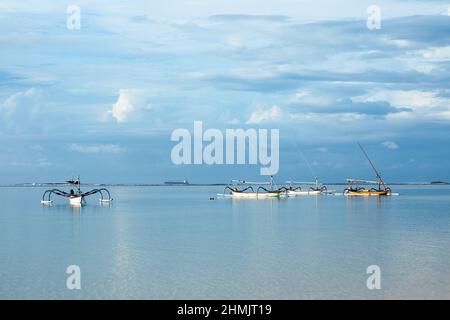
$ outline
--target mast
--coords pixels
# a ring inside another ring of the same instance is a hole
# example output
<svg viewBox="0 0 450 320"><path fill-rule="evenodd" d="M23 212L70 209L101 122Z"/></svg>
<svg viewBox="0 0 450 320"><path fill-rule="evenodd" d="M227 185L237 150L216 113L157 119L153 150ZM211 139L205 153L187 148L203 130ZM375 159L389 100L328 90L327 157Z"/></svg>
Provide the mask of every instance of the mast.
<svg viewBox="0 0 450 320"><path fill-rule="evenodd" d="M271 174L270 179L270 188L272 192L273 190L274 184L275 184L273 176Z"/></svg>
<svg viewBox="0 0 450 320"><path fill-rule="evenodd" d="M381 176L370 159L368 155L359 142L358 145L368 161L374 171L376 175L376 176L381 184L386 188L385 184Z"/></svg>

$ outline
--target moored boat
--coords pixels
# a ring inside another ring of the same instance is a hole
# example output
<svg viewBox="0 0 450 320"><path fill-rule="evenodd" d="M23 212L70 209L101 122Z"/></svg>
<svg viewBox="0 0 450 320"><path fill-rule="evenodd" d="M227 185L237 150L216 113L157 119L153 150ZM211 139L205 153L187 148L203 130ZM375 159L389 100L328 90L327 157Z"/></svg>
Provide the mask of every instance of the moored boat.
<svg viewBox="0 0 450 320"><path fill-rule="evenodd" d="M391 189L379 181L371 181L352 179L346 179L349 185L344 191L344 195L351 196L387 196L392 194ZM377 188L372 188L360 187L363 185L377 185Z"/></svg>
<svg viewBox="0 0 450 320"><path fill-rule="evenodd" d="M100 194L100 203L111 203L113 199L111 198L110 193L106 188L94 189L83 193L81 190L81 184L79 176L78 179L75 179L64 182L70 185L75 186L76 190L72 189L68 192L63 191L59 189L51 189L45 191L42 197L41 204L46 205L52 205L53 203L51 196L54 194L64 197L69 198L69 204L72 206L82 206L86 204L85 197L96 194Z"/></svg>
<svg viewBox="0 0 450 320"><path fill-rule="evenodd" d="M85 200L83 196L79 195L80 196L71 196L69 199L69 201L70 205L75 206L81 206L85 204Z"/></svg>
<svg viewBox="0 0 450 320"><path fill-rule="evenodd" d="M286 195L290 197L291 197L307 195L319 195L327 192L327 187L319 183L318 179L316 178L314 182L303 182L291 181L287 181L288 187L284 187ZM304 186L303 190L302 186Z"/></svg>
<svg viewBox="0 0 450 320"><path fill-rule="evenodd" d="M229 194L232 198L241 199L273 199L280 198L284 192L280 189L276 189L273 177L271 177L269 182L252 182L241 180L232 180L232 182L224 188L224 196L228 190Z"/></svg>
<svg viewBox="0 0 450 320"><path fill-rule="evenodd" d="M361 150L365 156L373 170L376 176L377 180L375 181L371 181L356 179L347 179L348 187L344 191L344 195L351 196L387 196L392 195L392 191L391 191L390 187L386 186L380 174L370 159L368 155L361 145L358 143ZM362 186L375 185L378 187L376 188L369 188Z"/></svg>

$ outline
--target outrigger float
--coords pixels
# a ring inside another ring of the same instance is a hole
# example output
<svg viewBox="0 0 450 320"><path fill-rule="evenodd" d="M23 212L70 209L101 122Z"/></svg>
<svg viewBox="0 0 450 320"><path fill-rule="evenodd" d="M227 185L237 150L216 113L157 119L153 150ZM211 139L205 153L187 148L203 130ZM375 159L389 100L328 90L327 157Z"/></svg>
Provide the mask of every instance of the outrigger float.
<svg viewBox="0 0 450 320"><path fill-rule="evenodd" d="M232 180L230 184L225 187L223 194L218 194L221 196L230 197L240 199L276 199L281 197L284 191L280 189L275 189L275 183L272 175L269 182L250 182L242 180ZM264 186L268 186L267 188Z"/></svg>
<svg viewBox="0 0 450 320"><path fill-rule="evenodd" d="M292 197L306 195L318 195L326 193L328 191L326 186L319 183L318 179L316 178L314 182L304 182L290 181L286 181L286 184L290 185L288 186L290 187L285 187L287 196ZM302 189L302 186L311 186L308 188Z"/></svg>
<svg viewBox="0 0 450 320"><path fill-rule="evenodd" d="M344 191L344 195L351 196L388 196L392 195L392 191L391 191L390 187L386 186L381 176L368 156L366 152L360 144L358 143L361 150L365 156L373 170L376 176L377 180L375 181L371 181L355 179L347 179L348 187ZM378 188L372 188L368 189L367 187L362 187L369 185L376 185Z"/></svg>
<svg viewBox="0 0 450 320"><path fill-rule="evenodd" d="M72 189L68 193L59 189L51 189L45 191L42 197L41 204L46 205L51 205L54 201L50 198L54 194L64 197L69 198L70 205L75 206L82 206L86 204L85 198L91 195L100 194L100 203L111 203L113 200L110 195L109 189L104 188L94 189L83 193L81 190L81 184L79 176L77 179L66 181L67 184L71 185L76 187L76 190Z"/></svg>

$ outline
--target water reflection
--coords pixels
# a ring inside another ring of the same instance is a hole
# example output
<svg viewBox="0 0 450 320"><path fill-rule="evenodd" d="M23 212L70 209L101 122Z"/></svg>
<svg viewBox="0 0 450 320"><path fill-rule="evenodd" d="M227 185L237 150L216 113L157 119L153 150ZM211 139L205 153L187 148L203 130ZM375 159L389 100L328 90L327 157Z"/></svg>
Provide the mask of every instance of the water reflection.
<svg viewBox="0 0 450 320"><path fill-rule="evenodd" d="M228 298L232 299L259 298L275 299L320 298L418 298L449 297L450 278L445 276L450 260L450 213L450 189L404 189L398 197L348 197L328 195L264 200L205 200L222 190L213 187L153 188L116 188L114 194L120 195L120 201L108 205L92 202L81 208L70 207L67 203L43 207L40 203L42 192L38 189L0 189L0 196L3 206L0 215L0 266L1 273L0 298L173 298ZM65 267L72 263L81 265L85 279L84 289L75 296L64 288ZM385 278L382 292L370 292L365 288L366 269L369 264L380 265Z"/></svg>

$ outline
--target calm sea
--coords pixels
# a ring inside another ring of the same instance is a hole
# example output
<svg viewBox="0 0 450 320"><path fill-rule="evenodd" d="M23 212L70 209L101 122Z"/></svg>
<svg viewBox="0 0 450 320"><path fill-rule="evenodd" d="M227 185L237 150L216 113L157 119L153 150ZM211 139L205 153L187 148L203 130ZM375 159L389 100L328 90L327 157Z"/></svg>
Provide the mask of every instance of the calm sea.
<svg viewBox="0 0 450 320"><path fill-rule="evenodd" d="M114 200L112 205L99 205L97 196L88 199L88 205L80 209L72 208L64 201L58 201L52 206L41 206L40 199L44 188L0 188L0 298L39 299L133 299L137 298L152 299L330 299L450 298L450 187L394 187L399 196L379 198L349 198L342 196L303 197L275 200L254 200L208 199L223 191L222 187L110 187ZM67 290L66 285L66 267L77 264L81 270L81 290ZM371 265L379 265L381 272L381 290L368 290L366 268Z"/></svg>

